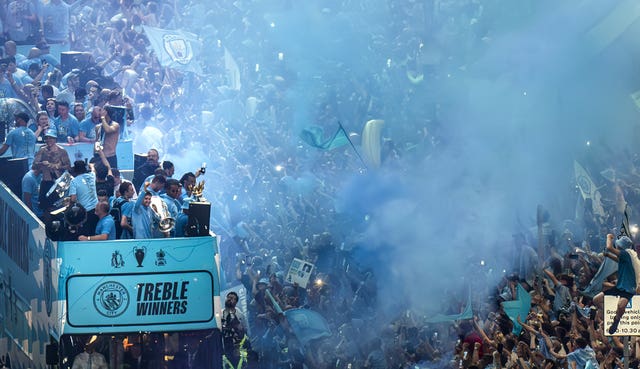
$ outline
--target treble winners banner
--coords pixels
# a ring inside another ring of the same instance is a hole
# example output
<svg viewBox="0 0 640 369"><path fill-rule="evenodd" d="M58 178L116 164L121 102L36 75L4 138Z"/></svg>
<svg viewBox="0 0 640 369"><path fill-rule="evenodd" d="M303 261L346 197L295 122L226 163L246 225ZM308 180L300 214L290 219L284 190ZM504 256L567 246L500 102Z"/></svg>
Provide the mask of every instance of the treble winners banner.
<svg viewBox="0 0 640 369"><path fill-rule="evenodd" d="M202 74L201 66L196 62L202 48L202 43L195 34L180 30L167 30L148 26L144 26L144 31L150 42L151 46L159 60L161 66L198 74Z"/></svg>

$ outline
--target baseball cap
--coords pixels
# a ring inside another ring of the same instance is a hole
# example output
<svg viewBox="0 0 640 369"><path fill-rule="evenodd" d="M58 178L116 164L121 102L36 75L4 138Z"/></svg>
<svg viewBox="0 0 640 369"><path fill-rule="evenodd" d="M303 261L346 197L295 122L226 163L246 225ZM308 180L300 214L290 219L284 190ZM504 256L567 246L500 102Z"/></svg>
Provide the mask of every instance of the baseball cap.
<svg viewBox="0 0 640 369"><path fill-rule="evenodd" d="M625 249L627 249L633 247L633 241L627 236L623 236L621 237L615 241L615 245L620 248Z"/></svg>

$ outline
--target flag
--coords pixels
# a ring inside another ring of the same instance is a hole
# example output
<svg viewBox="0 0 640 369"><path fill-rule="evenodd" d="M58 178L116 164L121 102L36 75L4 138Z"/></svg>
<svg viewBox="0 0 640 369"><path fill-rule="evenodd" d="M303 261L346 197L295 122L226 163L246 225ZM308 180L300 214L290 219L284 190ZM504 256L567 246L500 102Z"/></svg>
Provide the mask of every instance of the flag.
<svg viewBox="0 0 640 369"><path fill-rule="evenodd" d="M324 142L324 132L322 128L318 126L312 125L302 130L300 137L305 142L314 147L325 150L329 150L343 146L349 143L349 137L341 125L332 137Z"/></svg>
<svg viewBox="0 0 640 369"><path fill-rule="evenodd" d="M626 236L633 240L634 238L632 234L630 229L628 212L627 211L628 207L625 201L624 206L623 217L621 225L620 233L617 237L618 239L622 237L622 236Z"/></svg>
<svg viewBox="0 0 640 369"><path fill-rule="evenodd" d="M194 34L180 30L168 30L146 26L142 26L159 61L161 66L175 69L187 72L193 72L198 74L202 74L201 66L196 62L202 48L202 44Z"/></svg>
<svg viewBox="0 0 640 369"><path fill-rule="evenodd" d="M628 31L632 26L640 17L640 9L636 0L624 0L611 3L616 4L616 6L602 18L590 29L585 34L585 40L587 45L589 45L593 54L599 53Z"/></svg>
<svg viewBox="0 0 640 369"><path fill-rule="evenodd" d="M580 294L593 298L597 294L602 291L603 282L610 276L618 270L618 266L617 262L607 257L605 257L598 270L588 285Z"/></svg>
<svg viewBox="0 0 640 369"><path fill-rule="evenodd" d="M512 332L517 335L522 331L522 327L517 321L517 317L520 316L521 320L525 321L527 317L531 308L531 296L518 282L517 287L517 300L505 301L501 303L501 304L506 315L511 319L514 324Z"/></svg>
<svg viewBox="0 0 640 369"><path fill-rule="evenodd" d="M364 126L362 134L362 149L364 156L372 167L379 167L381 162L381 132L384 125L384 120L369 120Z"/></svg>
<svg viewBox="0 0 640 369"><path fill-rule="evenodd" d="M585 169L576 161L574 161L574 166L575 178L583 198L584 199L592 198L593 195L596 190L596 186Z"/></svg>
<svg viewBox="0 0 640 369"><path fill-rule="evenodd" d="M592 199L592 208L593 214L599 216L604 219L605 213L601 200L602 197L598 189L593 181L590 177L586 170L576 161L574 161L574 166L575 178L583 199Z"/></svg>
<svg viewBox="0 0 640 369"><path fill-rule="evenodd" d="M467 302L465 309L462 313L458 314L446 315L442 314L438 314L426 320L426 323L438 323L472 319L473 317L473 313L471 301L471 292L469 291Z"/></svg>
<svg viewBox="0 0 640 369"><path fill-rule="evenodd" d="M284 311L284 315L293 331L300 342L304 346L311 341L318 338L327 337L331 336L331 333L328 324L322 315L312 310L299 308Z"/></svg>
<svg viewBox="0 0 640 369"><path fill-rule="evenodd" d="M235 60L227 49L225 47L224 52L224 61L225 69L227 76L227 84L230 89L235 90L241 90L240 71L238 65Z"/></svg>

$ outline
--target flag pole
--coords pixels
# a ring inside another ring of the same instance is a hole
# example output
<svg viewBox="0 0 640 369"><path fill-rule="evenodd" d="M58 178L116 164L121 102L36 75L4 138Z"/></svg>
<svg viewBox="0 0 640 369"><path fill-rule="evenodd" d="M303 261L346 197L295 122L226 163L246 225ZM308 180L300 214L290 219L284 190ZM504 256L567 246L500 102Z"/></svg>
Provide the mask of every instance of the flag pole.
<svg viewBox="0 0 640 369"><path fill-rule="evenodd" d="M349 135L342 125L340 121L338 121L339 126L343 131L349 143L353 149L359 159L362 163L366 170L367 169L368 171L368 167L367 165L361 156L353 143L350 138Z"/></svg>
<svg viewBox="0 0 640 369"><path fill-rule="evenodd" d="M265 291L265 292L267 296L270 300L273 306L278 314L283 314L283 311L281 307L272 295L269 289L267 288Z"/></svg>
<svg viewBox="0 0 640 369"><path fill-rule="evenodd" d="M625 204L622 221L619 234L617 238L619 238L623 236L627 236L631 239L633 240L633 236L630 231L629 226L629 218L627 210L628 210L628 204Z"/></svg>

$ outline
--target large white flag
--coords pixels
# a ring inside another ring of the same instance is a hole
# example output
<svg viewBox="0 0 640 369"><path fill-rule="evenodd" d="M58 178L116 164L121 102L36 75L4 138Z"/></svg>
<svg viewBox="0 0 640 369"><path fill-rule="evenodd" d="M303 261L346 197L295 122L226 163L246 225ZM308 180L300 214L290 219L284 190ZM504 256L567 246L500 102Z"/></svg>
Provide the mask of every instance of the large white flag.
<svg viewBox="0 0 640 369"><path fill-rule="evenodd" d="M364 156L367 160L369 165L371 165L376 168L380 167L381 161L381 147L382 139L381 141L382 130L384 126L384 120L377 120L369 120L364 126L362 134L362 149Z"/></svg>
<svg viewBox="0 0 640 369"><path fill-rule="evenodd" d="M238 65L233 57L229 51L225 47L224 52L224 59L225 69L227 76L227 84L230 89L235 90L240 90L241 86L240 71Z"/></svg>
<svg viewBox="0 0 640 369"><path fill-rule="evenodd" d="M574 169L576 181L579 188L582 196L584 200L588 199L592 199L592 209L594 214L603 218L605 217L605 212L601 200L601 195L598 188L593 181L585 169L578 162L574 160Z"/></svg>
<svg viewBox="0 0 640 369"><path fill-rule="evenodd" d="M194 72L198 74L202 73L201 67L197 61L199 55L202 48L202 44L195 34L180 30L167 30L148 26L144 26L144 30L157 57L162 66L184 71Z"/></svg>

